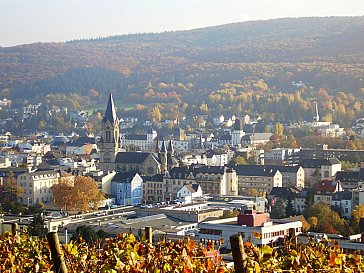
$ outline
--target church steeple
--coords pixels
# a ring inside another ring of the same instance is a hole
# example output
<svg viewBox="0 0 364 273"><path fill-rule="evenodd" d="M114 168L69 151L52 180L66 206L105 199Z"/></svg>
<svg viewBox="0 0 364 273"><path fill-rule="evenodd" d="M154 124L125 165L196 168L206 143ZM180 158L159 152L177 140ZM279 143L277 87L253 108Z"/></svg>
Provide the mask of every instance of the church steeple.
<svg viewBox="0 0 364 273"><path fill-rule="evenodd" d="M100 143L100 169L107 171L111 171L114 170L115 164L115 160L118 153L121 149L121 141L119 127L119 120L116 113L114 104L112 94L110 93L106 109L105 114L102 121L102 135Z"/></svg>
<svg viewBox="0 0 364 273"><path fill-rule="evenodd" d="M166 145L164 140L163 140L159 155L159 157L161 165L161 172L164 174L167 170L167 150Z"/></svg>
<svg viewBox="0 0 364 273"><path fill-rule="evenodd" d="M173 146L172 139L170 139L168 145L167 152L171 154L175 153L174 152Z"/></svg>
<svg viewBox="0 0 364 273"><path fill-rule="evenodd" d="M112 93L110 93L107 106L104 117L103 118L103 122L109 121L112 125L113 124L118 120L115 109L113 99Z"/></svg>

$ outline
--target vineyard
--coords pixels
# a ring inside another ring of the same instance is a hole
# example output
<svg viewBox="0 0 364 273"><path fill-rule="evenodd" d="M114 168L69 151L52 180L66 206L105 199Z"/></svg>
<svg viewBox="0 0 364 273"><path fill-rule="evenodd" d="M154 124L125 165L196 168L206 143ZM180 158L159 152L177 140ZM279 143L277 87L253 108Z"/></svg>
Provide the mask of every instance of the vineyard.
<svg viewBox="0 0 364 273"><path fill-rule="evenodd" d="M218 252L215 245L209 243L205 246L187 238L173 242L166 239L150 245L142 238L138 241L133 234L119 234L116 238L108 238L89 245L83 241L73 242L61 246L63 253L63 260L67 268L67 272L81 272L85 273L98 272L132 272L136 273L149 272L182 272L186 273L199 272L235 272L233 268L228 267L222 260L220 255L210 255ZM356 253L344 254L336 241L310 242L306 244L296 244L290 240L286 240L282 246L276 249L271 246L256 247L247 240L244 244L245 253L243 257L244 272L364 272L364 267L362 256ZM46 239L40 239L26 235L11 235L11 233L5 233L0 238L0 272L56 272L53 264L49 245Z"/></svg>

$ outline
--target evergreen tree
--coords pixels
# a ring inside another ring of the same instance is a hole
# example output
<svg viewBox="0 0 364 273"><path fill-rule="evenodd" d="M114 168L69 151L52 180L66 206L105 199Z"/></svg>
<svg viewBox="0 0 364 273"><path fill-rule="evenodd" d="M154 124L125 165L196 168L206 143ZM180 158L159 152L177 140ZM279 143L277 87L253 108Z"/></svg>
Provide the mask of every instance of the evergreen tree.
<svg viewBox="0 0 364 273"><path fill-rule="evenodd" d="M291 199L290 197L287 201L286 207L285 209L285 213L286 217L290 217L294 215L295 215L295 211L292 200Z"/></svg>
<svg viewBox="0 0 364 273"><path fill-rule="evenodd" d="M42 213L39 213L34 216L32 221L30 225L28 230L29 234L33 236L44 237L46 234L48 230L47 229L45 226L45 224Z"/></svg>

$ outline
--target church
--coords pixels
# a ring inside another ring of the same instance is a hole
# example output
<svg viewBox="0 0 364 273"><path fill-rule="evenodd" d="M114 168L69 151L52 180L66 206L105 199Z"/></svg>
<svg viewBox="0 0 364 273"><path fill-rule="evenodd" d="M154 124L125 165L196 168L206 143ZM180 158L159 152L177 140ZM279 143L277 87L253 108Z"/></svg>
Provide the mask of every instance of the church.
<svg viewBox="0 0 364 273"><path fill-rule="evenodd" d="M119 119L117 116L112 95L111 93L110 93L105 114L102 121L102 132L99 144L100 154L99 169L108 172L114 171L123 172L135 171L142 175L147 175L149 176L157 174L163 174L168 170L179 165L174 156L174 152L172 140L170 140L167 147L165 141L163 141L161 147L158 146L158 140L156 143L156 149L155 153L145 152L123 152L119 124Z"/></svg>

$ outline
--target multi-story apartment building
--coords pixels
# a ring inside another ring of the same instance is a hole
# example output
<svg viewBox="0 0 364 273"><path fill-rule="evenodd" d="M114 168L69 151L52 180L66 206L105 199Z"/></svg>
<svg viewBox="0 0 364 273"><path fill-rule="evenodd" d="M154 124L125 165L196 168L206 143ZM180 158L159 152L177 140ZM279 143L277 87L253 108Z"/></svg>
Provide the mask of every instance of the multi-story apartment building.
<svg viewBox="0 0 364 273"><path fill-rule="evenodd" d="M276 169L272 168L268 166L252 165L237 165L233 167L238 177L239 194L246 194L250 189L254 189L260 192L264 192L269 193L273 187L282 187L282 175L280 171Z"/></svg>
<svg viewBox="0 0 364 273"><path fill-rule="evenodd" d="M265 151L264 154L264 163L270 165L268 164L275 165L289 165L298 164L300 160L300 149L284 148L276 148L269 151Z"/></svg>
<svg viewBox="0 0 364 273"><path fill-rule="evenodd" d="M53 198L53 195L50 188L54 185L58 183L61 176L58 171L50 170L44 170L46 171L41 171L25 172L18 175L17 180L17 185L21 188L23 193L18 201L25 205L33 205L41 202L46 204L52 202Z"/></svg>
<svg viewBox="0 0 364 273"><path fill-rule="evenodd" d="M317 144L315 148L314 149L310 148L301 148L300 155L301 160L308 159L318 159L333 158L337 158L340 160L344 160L355 159L355 161L359 162L364 160L364 150L359 150L337 149L329 149L327 144Z"/></svg>

